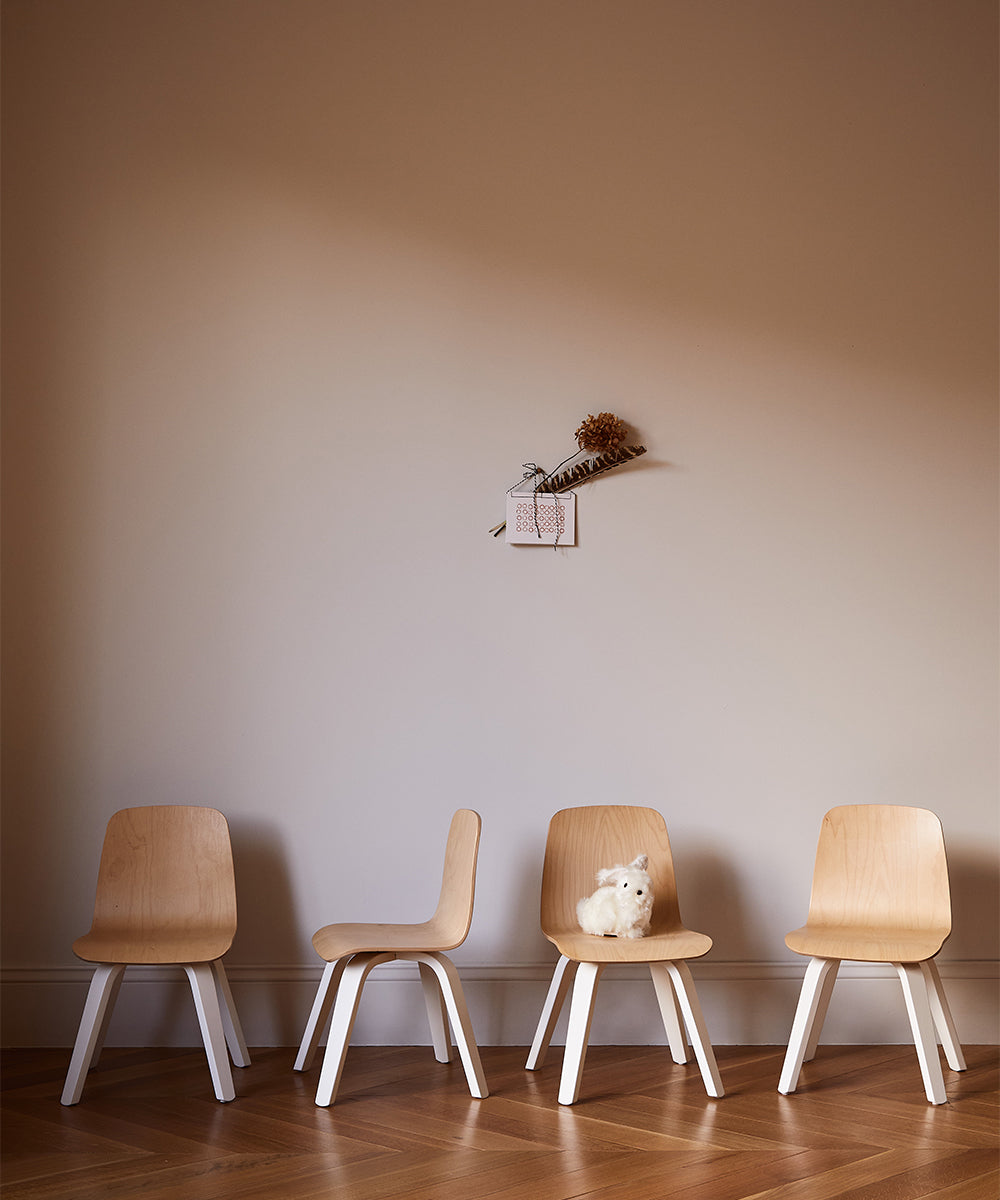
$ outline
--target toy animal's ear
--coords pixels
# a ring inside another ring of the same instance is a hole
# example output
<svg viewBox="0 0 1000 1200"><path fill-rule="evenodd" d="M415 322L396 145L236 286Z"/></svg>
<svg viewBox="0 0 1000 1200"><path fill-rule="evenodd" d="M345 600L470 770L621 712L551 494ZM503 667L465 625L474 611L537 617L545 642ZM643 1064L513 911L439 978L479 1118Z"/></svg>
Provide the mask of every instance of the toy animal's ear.
<svg viewBox="0 0 1000 1200"><path fill-rule="evenodd" d="M646 870L648 863L648 857L646 854L642 854L635 859L631 865L635 868L641 870Z"/></svg>
<svg viewBox="0 0 1000 1200"><path fill-rule="evenodd" d="M599 886L604 886L609 880L612 874L612 868L602 868L597 871L596 876L596 880Z"/></svg>

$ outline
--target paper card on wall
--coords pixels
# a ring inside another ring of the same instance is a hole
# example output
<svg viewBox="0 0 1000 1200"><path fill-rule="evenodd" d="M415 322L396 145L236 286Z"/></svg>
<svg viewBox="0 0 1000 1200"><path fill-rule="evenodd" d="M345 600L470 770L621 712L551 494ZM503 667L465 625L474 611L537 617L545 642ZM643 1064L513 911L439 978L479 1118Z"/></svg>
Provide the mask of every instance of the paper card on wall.
<svg viewBox="0 0 1000 1200"><path fill-rule="evenodd" d="M547 493L528 491L508 493L506 508L506 542L510 544L521 544L575 546L575 514L576 496L572 493L562 493L557 496Z"/></svg>

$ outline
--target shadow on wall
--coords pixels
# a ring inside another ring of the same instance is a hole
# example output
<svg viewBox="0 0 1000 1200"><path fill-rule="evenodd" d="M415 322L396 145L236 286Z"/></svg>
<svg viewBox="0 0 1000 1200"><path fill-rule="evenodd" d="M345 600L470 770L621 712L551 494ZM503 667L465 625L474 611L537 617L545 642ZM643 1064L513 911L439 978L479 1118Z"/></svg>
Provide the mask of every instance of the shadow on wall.
<svg viewBox="0 0 1000 1200"><path fill-rule="evenodd" d="M1000 908L1000 867L995 856L980 849L948 844L948 859L952 906L952 934L943 952L943 957L961 960L993 960L1000 956L1000 924L996 918Z"/></svg>
<svg viewBox="0 0 1000 1200"><path fill-rule="evenodd" d="M540 926L540 902L545 843L543 834L542 839L526 838L518 849L507 852L510 856L492 862L493 846L480 848L479 879L502 880L503 894L501 904L504 916L503 926L498 932L500 942L499 961L519 963L556 962L557 950L545 939ZM488 897L477 894L477 906Z"/></svg>
<svg viewBox="0 0 1000 1200"><path fill-rule="evenodd" d="M263 965L305 961L306 950L299 943L299 929L283 836L276 824L237 819L230 821L235 869L238 907L238 930L227 963L236 966L247 964ZM285 1038L280 1044L295 1044L301 1032L302 1013L292 1005L290 990L271 986L267 991L268 1002L273 1005L269 1023Z"/></svg>
<svg viewBox="0 0 1000 1200"><path fill-rule="evenodd" d="M746 922L746 901L742 895L730 860L708 848L675 857L675 870L681 919L688 928L709 935L713 940L712 956L722 961L741 961L752 958L759 947L751 945Z"/></svg>

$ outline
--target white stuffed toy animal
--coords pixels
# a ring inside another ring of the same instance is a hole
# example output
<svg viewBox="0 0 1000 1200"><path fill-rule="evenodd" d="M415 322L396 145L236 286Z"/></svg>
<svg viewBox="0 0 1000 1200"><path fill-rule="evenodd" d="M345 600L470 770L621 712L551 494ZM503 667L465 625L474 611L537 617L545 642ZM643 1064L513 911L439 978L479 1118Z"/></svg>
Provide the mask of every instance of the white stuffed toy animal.
<svg viewBox="0 0 1000 1200"><path fill-rule="evenodd" d="M607 935L628 938L641 938L648 930L650 925L653 897L650 877L647 872L648 856L642 853L630 864L601 869L596 874L598 888L591 896L581 899L577 905L577 919L584 932L598 936Z"/></svg>

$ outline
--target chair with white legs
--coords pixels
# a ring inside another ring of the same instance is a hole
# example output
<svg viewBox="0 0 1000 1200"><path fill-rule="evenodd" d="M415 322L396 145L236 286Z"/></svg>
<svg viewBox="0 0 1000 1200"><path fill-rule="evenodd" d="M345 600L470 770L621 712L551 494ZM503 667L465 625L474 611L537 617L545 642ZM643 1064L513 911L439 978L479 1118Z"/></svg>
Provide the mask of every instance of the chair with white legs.
<svg viewBox="0 0 1000 1200"><path fill-rule="evenodd" d="M688 1062L687 1030L708 1094L716 1099L725 1095L687 960L705 955L713 944L709 936L688 930L681 922L671 850L664 818L653 809L627 806L595 806L561 810L550 821L544 861L540 910L542 931L560 953L525 1067L530 1070L541 1068L568 990L573 985L558 1101L569 1106L578 1100L599 978L608 965L639 962L649 967L672 1056L678 1065ZM575 913L578 900L592 893L597 870L632 861L640 854L647 854L654 898L650 930L643 938L600 937L582 932Z"/></svg>
<svg viewBox="0 0 1000 1200"><path fill-rule="evenodd" d="M231 1101L235 1093L227 1046L236 1065L248 1067L250 1059L221 959L231 946L237 928L235 880L228 825L223 815L215 809L195 806L152 806L123 809L112 816L107 826L99 869L93 922L90 932L73 942L73 951L83 960L96 964L61 1099L65 1106L79 1102L88 1073L98 1060L126 966L183 966L190 982L216 1096L221 1101Z"/></svg>
<svg viewBox="0 0 1000 1200"><path fill-rule="evenodd" d="M472 810L460 809L452 817L446 848L442 883L435 914L426 922L415 924L336 923L319 929L312 939L315 950L326 962L294 1065L296 1072L310 1069L322 1030L333 1013L316 1095L317 1106L330 1106L336 1097L364 982L373 968L396 959L418 963L436 1060L445 1064L453 1058L448 1026L450 1020L472 1097L486 1098L488 1090L459 975L446 953L463 944L472 922L481 818Z"/></svg>
<svg viewBox="0 0 1000 1200"><path fill-rule="evenodd" d="M823 818L816 858L807 922L784 939L791 950L809 957L778 1088L783 1095L795 1092L803 1062L813 1060L841 960L891 963L899 974L928 1102L942 1105L947 1099L937 1044L939 1039L952 1070L964 1071L965 1062L934 958L951 932L950 890L943 832L938 817L928 810L901 806L857 805L833 808Z"/></svg>

